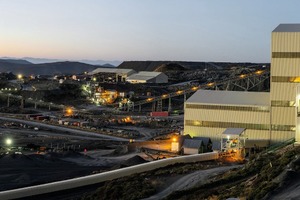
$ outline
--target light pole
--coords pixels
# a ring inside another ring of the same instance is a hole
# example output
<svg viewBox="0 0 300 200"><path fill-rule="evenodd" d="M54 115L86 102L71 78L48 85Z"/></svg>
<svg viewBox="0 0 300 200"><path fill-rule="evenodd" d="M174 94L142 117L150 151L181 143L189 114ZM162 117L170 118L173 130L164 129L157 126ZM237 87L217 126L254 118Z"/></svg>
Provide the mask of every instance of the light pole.
<svg viewBox="0 0 300 200"><path fill-rule="evenodd" d="M6 147L7 145L7 150L10 151L10 148L12 144L13 143L11 138L7 138L5 141Z"/></svg>

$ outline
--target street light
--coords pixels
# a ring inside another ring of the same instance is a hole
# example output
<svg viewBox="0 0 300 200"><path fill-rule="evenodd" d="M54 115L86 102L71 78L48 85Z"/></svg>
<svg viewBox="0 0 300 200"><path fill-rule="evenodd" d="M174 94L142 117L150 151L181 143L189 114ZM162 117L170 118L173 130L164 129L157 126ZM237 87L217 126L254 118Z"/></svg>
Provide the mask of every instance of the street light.
<svg viewBox="0 0 300 200"><path fill-rule="evenodd" d="M12 143L12 139L8 138L7 138L5 142L7 146L10 146Z"/></svg>
<svg viewBox="0 0 300 200"><path fill-rule="evenodd" d="M18 79L22 79L23 77L23 75L22 74L18 74L17 77Z"/></svg>

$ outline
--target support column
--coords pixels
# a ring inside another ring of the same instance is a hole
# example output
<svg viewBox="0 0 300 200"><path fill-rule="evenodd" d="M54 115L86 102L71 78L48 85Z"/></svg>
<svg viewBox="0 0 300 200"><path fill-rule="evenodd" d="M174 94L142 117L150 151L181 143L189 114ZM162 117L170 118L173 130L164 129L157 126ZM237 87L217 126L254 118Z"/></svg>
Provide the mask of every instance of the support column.
<svg viewBox="0 0 300 200"><path fill-rule="evenodd" d="M162 99L161 99L157 101L157 106L156 111L161 112L162 110Z"/></svg>
<svg viewBox="0 0 300 200"><path fill-rule="evenodd" d="M21 103L20 108L23 109L24 109L24 100L25 99L21 98Z"/></svg>
<svg viewBox="0 0 300 200"><path fill-rule="evenodd" d="M10 107L10 96L8 95L7 103L7 107Z"/></svg>
<svg viewBox="0 0 300 200"><path fill-rule="evenodd" d="M171 101L171 97L169 97L168 111L169 112L171 112L172 108Z"/></svg>
<svg viewBox="0 0 300 200"><path fill-rule="evenodd" d="M156 106L156 102L153 102L152 105L152 111L155 111Z"/></svg>

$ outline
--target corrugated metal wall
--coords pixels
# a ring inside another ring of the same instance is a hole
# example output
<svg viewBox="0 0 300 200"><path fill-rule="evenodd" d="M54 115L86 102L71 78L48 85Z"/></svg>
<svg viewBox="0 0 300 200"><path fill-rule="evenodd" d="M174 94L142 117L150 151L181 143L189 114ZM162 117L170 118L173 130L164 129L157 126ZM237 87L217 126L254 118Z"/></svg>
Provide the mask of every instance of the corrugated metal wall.
<svg viewBox="0 0 300 200"><path fill-rule="evenodd" d="M223 110L203 109L185 109L185 120L196 120L207 121L228 122L242 123L263 124L270 124L270 121L269 112L262 112L240 111Z"/></svg>
<svg viewBox="0 0 300 200"><path fill-rule="evenodd" d="M189 134L192 136L196 136L207 137L211 138L214 142L219 141L220 141L221 135L226 129L227 128L207 127L203 127L189 126L185 126L184 129L184 134ZM260 140L258 139L264 140L268 140L271 138L269 130L255 130L247 129L246 132L247 138L250 140ZM279 134L275 134L273 138L277 140L277 135ZM291 134L286 134L285 132L285 135L289 135Z"/></svg>
<svg viewBox="0 0 300 200"><path fill-rule="evenodd" d="M272 32L272 45L271 50L273 55L275 51L276 52L284 52L283 56L276 57L272 57L271 62L271 76L288 77L300 77L300 58L292 58L293 56L297 56L300 51L300 32ZM283 100L292 101L296 101L296 88L299 83L287 82L273 82L271 77L271 92L270 97L271 101L278 101ZM296 126L296 118L297 114L295 105L291 107L272 107L271 114L272 114L271 119L272 125L291 125ZM276 131L272 130L272 140L277 141L283 141L295 137L295 131Z"/></svg>
<svg viewBox="0 0 300 200"><path fill-rule="evenodd" d="M271 54L274 56L271 60L271 77L270 106L272 100L278 105L272 107L270 112L261 112L243 111L229 110L207 109L185 109L185 120L194 120L214 122L224 122L258 124L272 124L272 134L267 130L257 130L247 129L247 134L250 139L270 139L274 142L284 141L291 138L295 137L295 128L296 124L300 124L300 119L297 119L297 113L295 105L288 105L291 107L284 107L285 102L280 102L283 101L296 102L296 89L299 83L291 82L290 81L289 77L300 77L300 32L272 32L272 41ZM194 126L185 124L184 130L185 134L189 134L193 136L200 136L209 137L214 140L218 139L225 128L209 127ZM296 140L300 142L300 127L296 127L297 133ZM272 82L272 76L277 77L277 82Z"/></svg>

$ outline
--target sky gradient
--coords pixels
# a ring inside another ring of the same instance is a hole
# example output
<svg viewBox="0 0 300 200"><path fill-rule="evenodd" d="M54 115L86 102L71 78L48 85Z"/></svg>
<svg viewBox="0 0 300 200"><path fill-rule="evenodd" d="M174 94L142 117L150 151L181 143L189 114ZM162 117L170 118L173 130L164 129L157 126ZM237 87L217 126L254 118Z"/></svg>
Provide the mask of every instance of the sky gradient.
<svg viewBox="0 0 300 200"><path fill-rule="evenodd" d="M0 57L6 56L11 57L32 57L53 58L69 60L92 59L117 60L123 61L128 60L171 60L194 61L220 61L243 62L270 62L270 48L271 32L279 23L300 23L299 0L282 1L278 0L267 1L257 0L246 1L233 0L122 0L0 0Z"/></svg>

